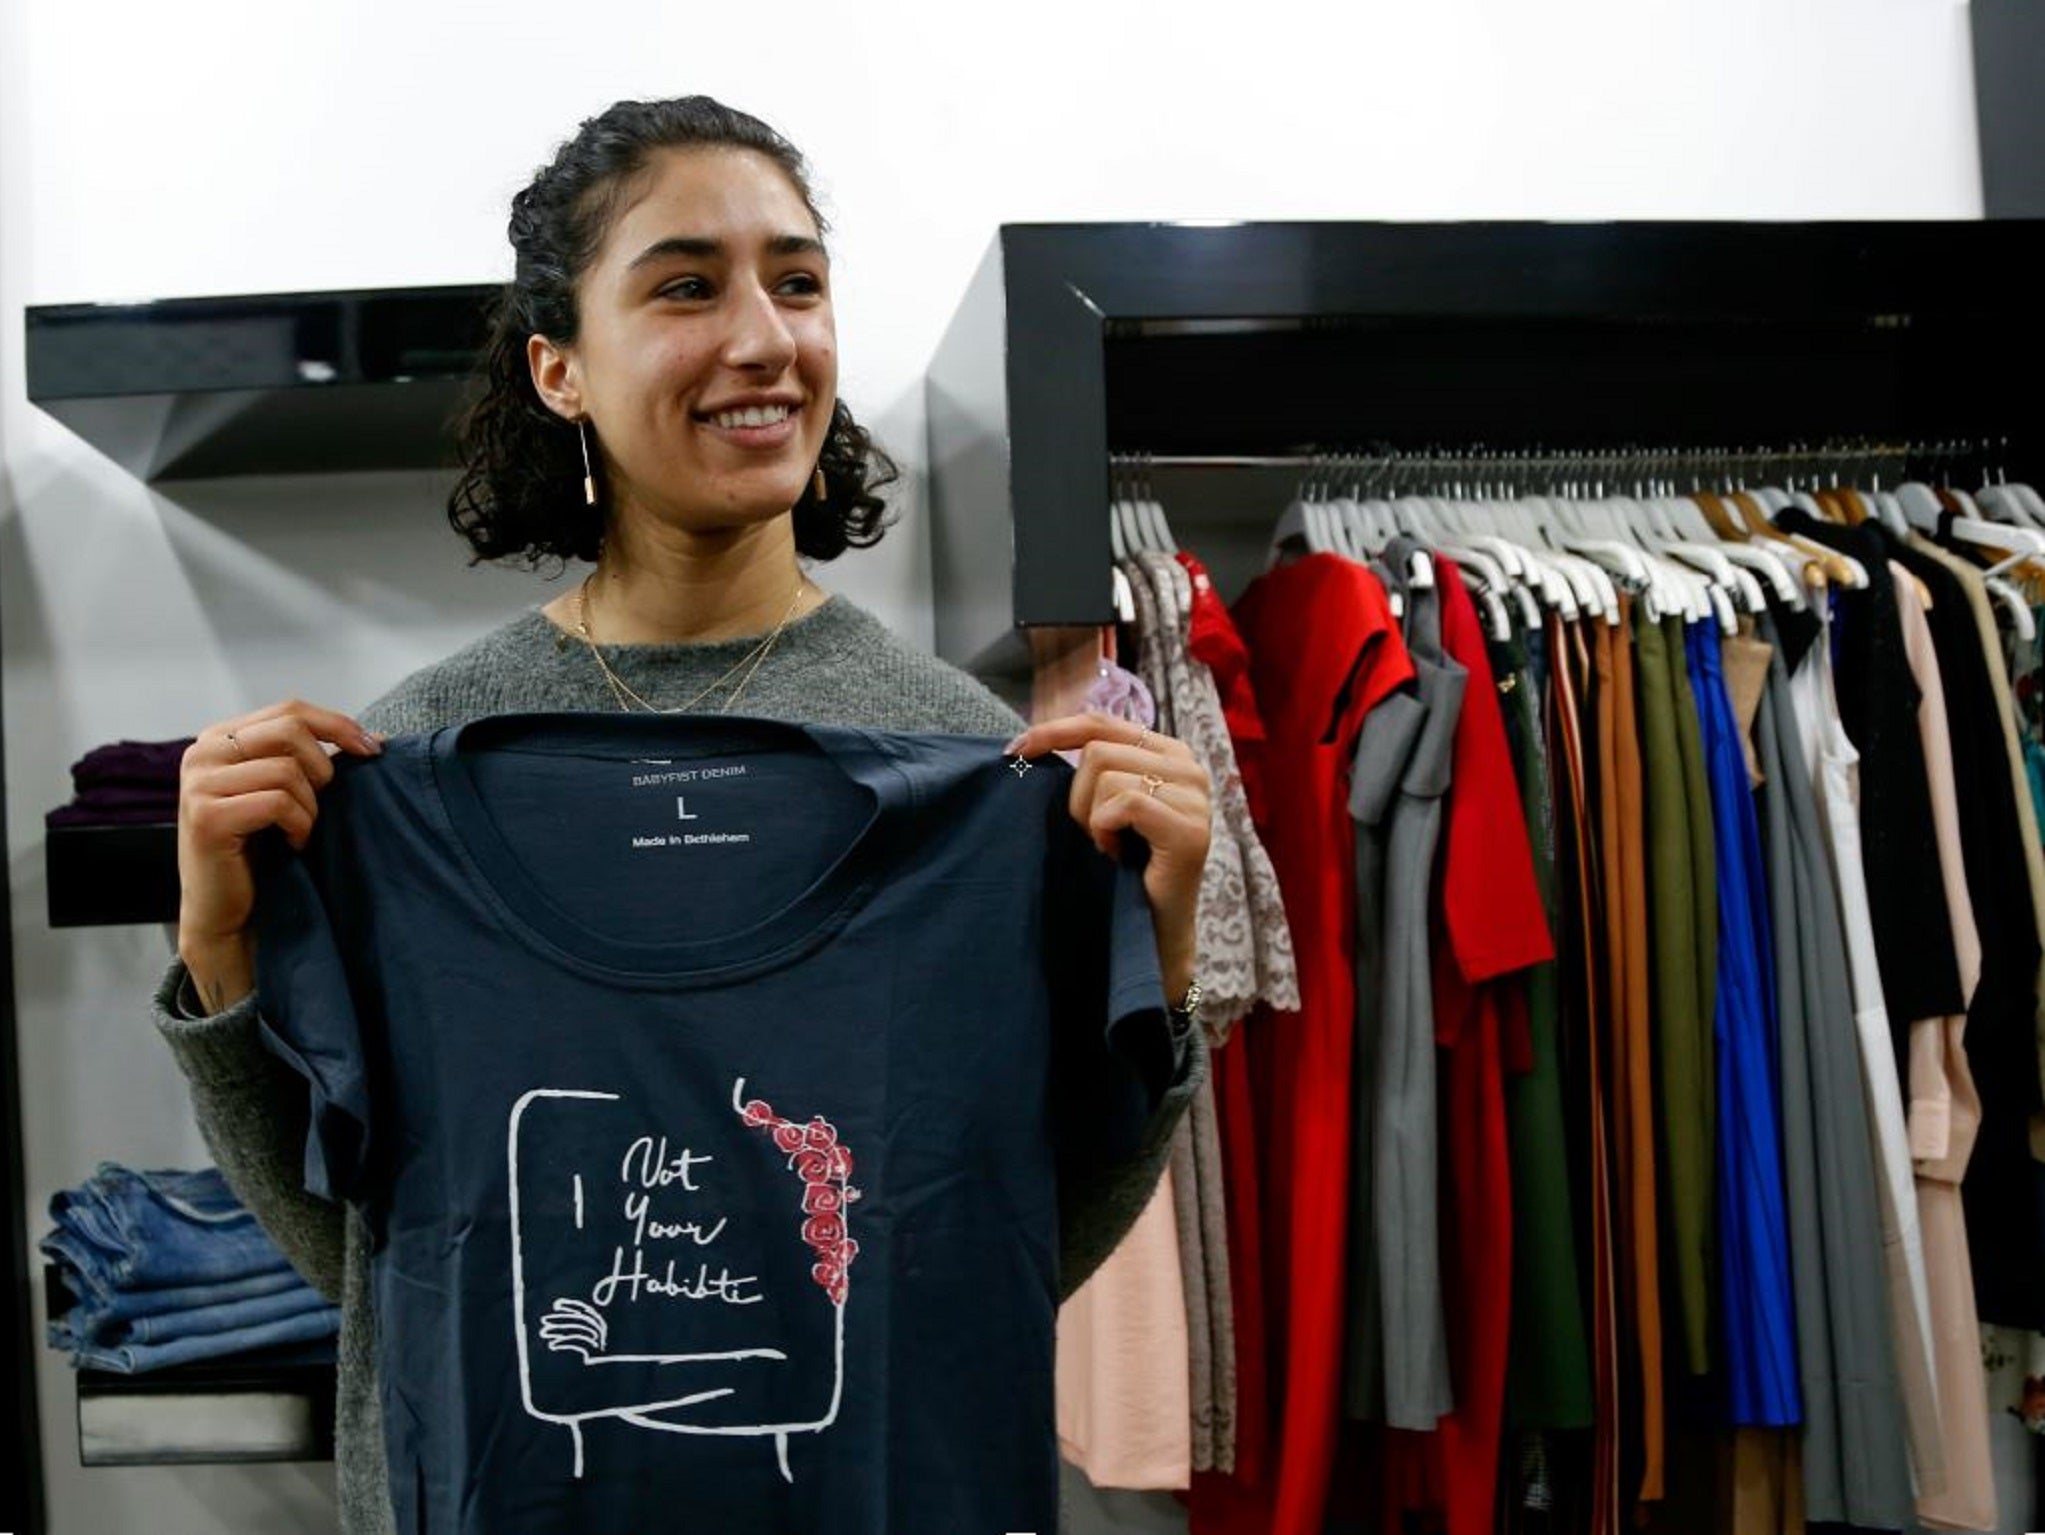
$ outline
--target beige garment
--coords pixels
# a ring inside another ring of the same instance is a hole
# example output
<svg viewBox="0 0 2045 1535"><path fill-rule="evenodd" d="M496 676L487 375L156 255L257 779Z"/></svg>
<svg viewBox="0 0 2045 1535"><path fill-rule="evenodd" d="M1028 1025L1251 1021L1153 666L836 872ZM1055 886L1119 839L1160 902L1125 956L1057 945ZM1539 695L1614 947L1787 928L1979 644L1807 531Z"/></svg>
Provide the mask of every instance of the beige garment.
<svg viewBox="0 0 2045 1535"><path fill-rule="evenodd" d="M1752 619L1743 619L1740 634L1725 640L1722 649L1722 668L1729 698L1739 729L1739 741L1746 763L1751 787L1759 788L1764 781L1752 735L1753 728L1768 677L1772 647L1752 634Z"/></svg>
<svg viewBox="0 0 2045 1535"><path fill-rule="evenodd" d="M1917 1177L1917 1192L1932 1310L1934 1356L1946 1474L1944 1490L1917 1496L1917 1515L1926 1526L1993 1530L1998 1518L1989 1449L1989 1419L1960 1186L1980 1121L1980 1105L1964 1050L1965 1014L1913 1023L1910 1040L1910 1132ZM1899 583L1906 651L1921 694L1919 715L1942 878L1950 914L1963 1004L1971 1002L1981 968L1981 949L1966 878L1943 689L1921 608Z"/></svg>
<svg viewBox="0 0 2045 1535"><path fill-rule="evenodd" d="M1963 1010L1979 970L1979 945L1960 851L1960 831L1943 684L1927 619L1927 592L1902 566L1890 564L1906 657L1919 693L1917 716L1935 832L1951 855L1941 852L1940 869L1956 951L1975 955L1971 972L1961 974ZM1912 1179L1911 1194L1918 1227L1917 1308L1909 1327L1897 1327L1897 1355L1919 1507L1949 1491L1949 1441L1943 1430L1936 1370L1937 1333L1930 1305L1929 1255L1924 1253L1922 1210ZM1903 1085L1914 1115L1919 1100L1950 1096L1938 1047L1948 1020L1935 1018L1909 1020L1909 1079ZM1914 1161L1917 1139L1906 1131L1907 1153Z"/></svg>
<svg viewBox="0 0 2045 1535"><path fill-rule="evenodd" d="M1738 1427L1723 1444L1721 1460L1721 1503L1728 1511L1727 1525L1732 1535L1804 1535L1803 1479L1799 1452L1800 1441L1796 1430Z"/></svg>
<svg viewBox="0 0 2045 1535"><path fill-rule="evenodd" d="M1061 1452L1098 1487L1181 1490L1190 1484L1192 1435L1188 1314L1181 1261L1173 1177L1168 1166L1151 1201L1119 1246L1058 1312L1056 1345L1056 1416ZM1079 710L1098 667L1100 632L1093 629L1031 629L1034 666L1031 717L1040 720Z"/></svg>

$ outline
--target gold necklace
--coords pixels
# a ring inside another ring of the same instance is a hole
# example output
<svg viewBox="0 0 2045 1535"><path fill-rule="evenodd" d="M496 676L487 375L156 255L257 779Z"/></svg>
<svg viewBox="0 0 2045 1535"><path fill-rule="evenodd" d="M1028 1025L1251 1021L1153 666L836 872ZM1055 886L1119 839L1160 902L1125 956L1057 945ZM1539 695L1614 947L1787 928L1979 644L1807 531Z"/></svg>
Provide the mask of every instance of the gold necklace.
<svg viewBox="0 0 2045 1535"><path fill-rule="evenodd" d="M594 578L594 570L578 588L577 631L604 678L621 710L628 713L634 704L646 712L676 714L687 713L743 669L744 674L716 712L728 713L735 705L794 614L807 581L800 576L794 595L776 626L763 639L709 685L681 704L665 707L653 704L626 683L613 669L594 640L587 623L587 598L589 585Z"/></svg>

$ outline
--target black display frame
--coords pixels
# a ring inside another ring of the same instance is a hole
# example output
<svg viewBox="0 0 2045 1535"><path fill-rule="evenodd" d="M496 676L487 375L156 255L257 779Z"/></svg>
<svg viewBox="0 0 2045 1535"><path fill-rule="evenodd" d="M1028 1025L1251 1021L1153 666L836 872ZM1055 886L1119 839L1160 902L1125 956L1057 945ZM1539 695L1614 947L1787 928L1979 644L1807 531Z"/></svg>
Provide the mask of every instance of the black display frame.
<svg viewBox="0 0 2045 1535"><path fill-rule="evenodd" d="M987 672L1013 670L1023 653L1017 627L1109 622L1109 452L1265 453L1470 443L1470 402L1506 359L1518 382L1485 418L1490 447L1754 446L1839 432L1933 443L1958 433L1989 443L2014 475L2045 466L2037 414L2009 384L2010 365L2045 344L2045 307L2034 276L2045 264L2045 220L1872 222L1029 224L1000 227L938 348L927 381L937 648L946 659ZM1331 354L1366 384L1384 355L1425 359L1425 378L1390 430L1367 420L1333 434L1313 392ZM1669 371L1670 387L1615 391L1613 370L1632 351ZM1739 411L1699 411L1700 387L1736 379ZM1240 364L1173 367L1169 353L1243 360ZM1585 436L1587 398L1598 402L1595 438ZM1216 376L1240 385L1217 395Z"/></svg>

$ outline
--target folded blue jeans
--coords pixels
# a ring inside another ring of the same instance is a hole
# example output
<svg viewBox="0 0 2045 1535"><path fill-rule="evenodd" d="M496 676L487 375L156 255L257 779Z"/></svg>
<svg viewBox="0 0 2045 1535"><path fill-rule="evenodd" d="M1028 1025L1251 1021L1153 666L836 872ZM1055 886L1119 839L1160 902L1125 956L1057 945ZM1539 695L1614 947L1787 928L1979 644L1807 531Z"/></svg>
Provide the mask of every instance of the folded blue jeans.
<svg viewBox="0 0 2045 1535"><path fill-rule="evenodd" d="M195 1285L115 1291L82 1296L63 1318L80 1337L97 1340L109 1325L129 1320L195 1310L309 1288L295 1270L284 1268L236 1279Z"/></svg>
<svg viewBox="0 0 2045 1535"><path fill-rule="evenodd" d="M100 1296L127 1289L168 1287L217 1282L288 1268L287 1260L245 1207L234 1197L216 1168L194 1172L134 1170L104 1162L85 1185L53 1195L48 1211L57 1229L44 1239L41 1250L74 1270L85 1294Z"/></svg>
<svg viewBox="0 0 2045 1535"><path fill-rule="evenodd" d="M97 1320L81 1305L49 1325L50 1345L71 1352L84 1345L109 1346L160 1343L183 1337L228 1332L321 1309L329 1303L302 1280L290 1288L261 1295L119 1319Z"/></svg>
<svg viewBox="0 0 2045 1535"><path fill-rule="evenodd" d="M125 1374L138 1374L175 1365L220 1358L290 1344L302 1344L337 1336L339 1324L339 1308L322 1303L316 1310L236 1329L151 1343L131 1343L113 1346L85 1345L74 1351L76 1365Z"/></svg>

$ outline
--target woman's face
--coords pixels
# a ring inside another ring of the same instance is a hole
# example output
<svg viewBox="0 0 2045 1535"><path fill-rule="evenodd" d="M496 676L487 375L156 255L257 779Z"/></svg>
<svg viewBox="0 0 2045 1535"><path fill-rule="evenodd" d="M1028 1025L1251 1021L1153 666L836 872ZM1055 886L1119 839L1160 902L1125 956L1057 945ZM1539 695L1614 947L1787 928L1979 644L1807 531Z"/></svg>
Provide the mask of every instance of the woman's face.
<svg viewBox="0 0 2045 1535"><path fill-rule="evenodd" d="M719 148L665 151L656 156L611 225L578 286L580 338L566 351L564 381L574 386L602 449L614 513L639 514L698 533L753 524L786 512L800 496L822 452L836 399L837 368L828 261L803 198L773 160L754 151ZM536 375L546 367L535 350Z"/></svg>

